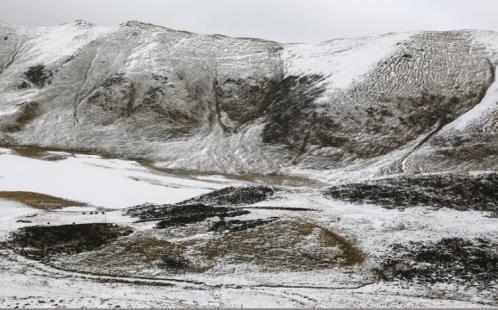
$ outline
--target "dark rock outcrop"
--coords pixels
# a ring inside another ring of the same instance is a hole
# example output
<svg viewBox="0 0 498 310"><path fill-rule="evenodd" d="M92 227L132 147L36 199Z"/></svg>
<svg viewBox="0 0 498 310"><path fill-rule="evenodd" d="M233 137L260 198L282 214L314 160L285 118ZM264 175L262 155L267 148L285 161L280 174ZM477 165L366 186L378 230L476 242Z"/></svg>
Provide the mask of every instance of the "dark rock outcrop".
<svg viewBox="0 0 498 310"><path fill-rule="evenodd" d="M325 197L359 203L377 204L387 208L403 208L415 206L428 206L436 208L449 208L464 211L473 210L490 212L493 216L498 216L498 174L493 173L475 175L459 174L444 174L412 175L402 176L366 182L334 186L324 190Z"/></svg>
<svg viewBox="0 0 498 310"><path fill-rule="evenodd" d="M488 287L498 280L498 255L496 251L498 244L486 239L467 240L460 238L446 238L435 242L412 242L405 244L396 244L391 247L391 251L383 257L381 265L373 271L383 280L405 280L428 284L441 283L463 283L477 287Z"/></svg>

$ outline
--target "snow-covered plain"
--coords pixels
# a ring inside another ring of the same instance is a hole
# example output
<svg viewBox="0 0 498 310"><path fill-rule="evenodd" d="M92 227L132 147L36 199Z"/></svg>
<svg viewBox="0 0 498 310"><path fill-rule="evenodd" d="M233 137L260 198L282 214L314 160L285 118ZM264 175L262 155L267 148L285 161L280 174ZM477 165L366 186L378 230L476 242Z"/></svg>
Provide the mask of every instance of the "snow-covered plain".
<svg viewBox="0 0 498 310"><path fill-rule="evenodd" d="M218 307L419 307L479 307L490 303L490 297L469 288L454 286L425 288L421 285L402 286L373 281L368 272L370 261L361 267L350 269L335 268L317 271L267 272L251 265L227 266L214 272L147 276L147 265L140 276L106 276L84 272L61 270L26 258L7 250L0 250L0 307L88 306L93 307L184 307L195 306ZM157 234L150 223L133 223L134 219L122 215L120 210L111 210L149 201L160 203L174 202L232 184L235 181L220 177L182 177L163 174L141 166L134 162L86 155L74 155L55 161L23 157L8 149L2 149L0 156L0 189L7 190L37 191L63 198L87 202L89 207L70 207L54 211L36 210L20 204L4 200L0 201L0 236L4 241L9 232L22 226L37 225L58 225L76 223L114 223L130 226L144 234ZM373 256L382 256L391 244L401 241L435 241L447 237L478 238L492 238L498 234L498 221L485 213L474 211L436 210L420 207L403 210L382 208L374 205L357 205L324 198L318 189L293 187L283 192L270 202L264 201L250 205L251 214L240 216L240 221L275 216L312 222L353 240L362 251ZM184 237L194 239L210 238L204 234ZM99 207L108 208L105 214L94 212ZM312 207L311 211L291 211L304 207ZM268 205L282 209L267 209Z"/></svg>
<svg viewBox="0 0 498 310"><path fill-rule="evenodd" d="M86 155L75 155L59 160L53 161L19 156L6 149L1 149L0 154L0 189L4 191L21 191L34 192L86 203L93 206L115 209L128 207L144 203L175 203L223 187L224 183L219 181L199 180L164 175L148 169L133 161L113 159L104 159L98 156Z"/></svg>

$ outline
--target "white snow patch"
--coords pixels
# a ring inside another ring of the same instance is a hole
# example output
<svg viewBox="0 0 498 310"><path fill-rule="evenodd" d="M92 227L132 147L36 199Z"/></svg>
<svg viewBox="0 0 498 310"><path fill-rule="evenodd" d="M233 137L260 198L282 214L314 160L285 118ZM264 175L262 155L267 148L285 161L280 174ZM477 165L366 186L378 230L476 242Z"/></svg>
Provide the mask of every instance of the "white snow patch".
<svg viewBox="0 0 498 310"><path fill-rule="evenodd" d="M415 33L402 33L398 34L387 34L383 36L375 37L368 37L349 39L340 39L324 42L317 44L289 44L284 47L282 56L285 66L285 76L322 75L327 79L324 82L328 84L329 90L340 89L346 89L356 80L360 78L373 68L375 64L389 56L395 51L397 43L408 39Z"/></svg>
<svg viewBox="0 0 498 310"><path fill-rule="evenodd" d="M33 37L28 42L33 46L22 56L27 56L30 63L39 63L48 64L57 60L63 57L69 56L86 44L107 33L111 32L116 27L107 27L88 25L83 25L79 23L71 23L61 25L44 27L28 28L20 28L20 30Z"/></svg>
<svg viewBox="0 0 498 310"><path fill-rule="evenodd" d="M200 181L161 174L143 167L135 162L131 161L111 159L104 159L97 156L88 156L80 155L57 161L45 161L5 153L0 155L0 189L6 191L30 191L88 203L92 205L110 208L123 208L147 202L154 203L174 203L226 186L218 182Z"/></svg>

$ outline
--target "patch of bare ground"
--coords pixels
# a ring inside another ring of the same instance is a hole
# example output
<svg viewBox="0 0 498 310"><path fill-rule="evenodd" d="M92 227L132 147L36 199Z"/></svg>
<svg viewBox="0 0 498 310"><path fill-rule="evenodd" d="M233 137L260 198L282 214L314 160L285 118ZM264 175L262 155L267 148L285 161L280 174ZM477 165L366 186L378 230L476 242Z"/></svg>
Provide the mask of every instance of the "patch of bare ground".
<svg viewBox="0 0 498 310"><path fill-rule="evenodd" d="M21 203L36 209L47 210L51 210L74 206L86 206L86 204L81 202L74 201L56 197L44 194L32 192L18 191L0 191L0 199L4 199L13 201Z"/></svg>
<svg viewBox="0 0 498 310"><path fill-rule="evenodd" d="M199 171L184 169L174 169L159 167L155 165L153 161L142 159L138 159L137 162L147 168L163 173L180 176L195 178L198 176L221 176L230 179L251 182L259 184L271 184L277 186L311 187L320 187L325 185L325 183L304 177L298 176L291 176L274 173L264 174L250 173L238 174L222 173L214 171Z"/></svg>
<svg viewBox="0 0 498 310"><path fill-rule="evenodd" d="M347 267L361 264L364 260L364 254L350 242L343 237L329 230L307 221L297 220L278 220L265 225L258 226L251 229L237 231L214 238L203 244L194 245L196 252L207 260L219 261L224 263L239 264L250 264L257 265L266 270L286 270L297 271L323 269L340 266Z"/></svg>
<svg viewBox="0 0 498 310"><path fill-rule="evenodd" d="M405 175L358 183L333 186L324 191L324 196L328 198L337 199L359 204L377 204L388 209L422 206L429 206L436 209L447 208L463 211L471 210L488 212L493 217L498 217L498 174L493 172L478 174L450 173L421 175Z"/></svg>
<svg viewBox="0 0 498 310"><path fill-rule="evenodd" d="M139 274L143 275L144 270L161 270L169 274L173 274L187 272L197 272L202 270L198 268L186 254L186 247L179 244L162 239L159 239L149 235L141 235L135 236L131 236L119 239L103 247L90 252L86 252L58 259L54 263L58 266L64 269L73 269L76 265L78 270L113 275L123 275L127 276Z"/></svg>
<svg viewBox="0 0 498 310"><path fill-rule="evenodd" d="M260 221L227 221L222 228L219 221L210 226L200 225L204 228L197 232L204 237L171 238L161 230L139 232L118 238L111 234L112 239L107 239L103 245L76 252L65 252L50 258L50 264L60 268L74 271L123 276L152 276L190 273L219 272L223 273L227 266L233 267L250 265L265 271L299 271L322 270L338 267L347 268L362 264L366 257L358 248L345 238L332 231L310 222L299 220L282 220L271 218Z"/></svg>
<svg viewBox="0 0 498 310"><path fill-rule="evenodd" d="M131 228L114 224L96 223L91 223L87 224L60 225L54 226L31 226L23 227L11 233L10 244L15 251L27 257L39 260L50 260L53 256L79 253L93 250L112 241L116 240L120 237L130 235L133 231Z"/></svg>

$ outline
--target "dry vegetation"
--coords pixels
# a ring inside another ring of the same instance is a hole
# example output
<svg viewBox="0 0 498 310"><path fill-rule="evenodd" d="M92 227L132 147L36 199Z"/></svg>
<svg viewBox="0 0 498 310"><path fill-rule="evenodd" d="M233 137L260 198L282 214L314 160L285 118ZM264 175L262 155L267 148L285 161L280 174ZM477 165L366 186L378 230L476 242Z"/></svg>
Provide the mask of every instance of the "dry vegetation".
<svg viewBox="0 0 498 310"><path fill-rule="evenodd" d="M73 201L47 195L38 193L31 192L17 191L0 191L0 199L4 199L18 202L37 209L48 210L58 209L67 207L76 206L86 206L86 204L81 202Z"/></svg>
<svg viewBox="0 0 498 310"><path fill-rule="evenodd" d="M280 270L284 269L291 270L307 270L327 268L338 266L351 266L362 263L364 259L363 253L343 237L329 230L309 222L298 220L280 220L269 224L246 230L236 232L211 240L207 243L196 247L201 256L205 256L209 260L221 259L233 263L250 263L269 270Z"/></svg>

